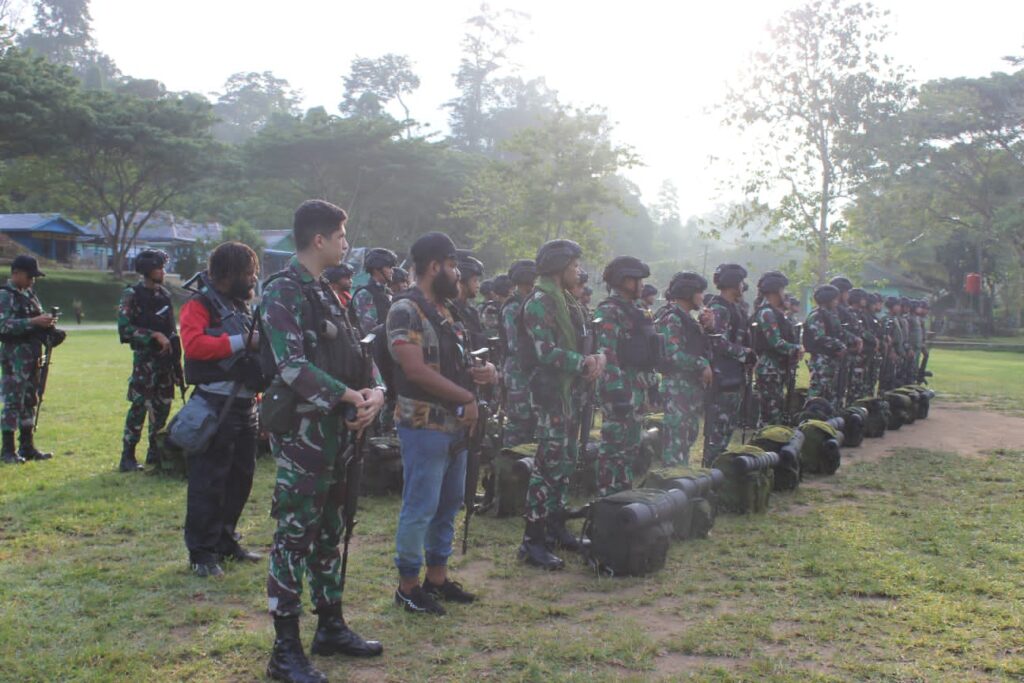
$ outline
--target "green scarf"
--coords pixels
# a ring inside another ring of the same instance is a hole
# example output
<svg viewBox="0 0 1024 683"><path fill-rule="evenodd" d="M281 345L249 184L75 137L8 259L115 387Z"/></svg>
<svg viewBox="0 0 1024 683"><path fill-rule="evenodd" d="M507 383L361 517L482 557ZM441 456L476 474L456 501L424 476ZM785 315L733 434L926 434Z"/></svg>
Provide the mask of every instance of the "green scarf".
<svg viewBox="0 0 1024 683"><path fill-rule="evenodd" d="M577 331L573 324L569 309L569 302L564 289L553 277L540 277L536 285L537 289L551 297L555 303L556 338L560 347L569 349L576 352L579 344ZM562 371L559 378L559 389L565 406L569 405L571 390L575 375Z"/></svg>

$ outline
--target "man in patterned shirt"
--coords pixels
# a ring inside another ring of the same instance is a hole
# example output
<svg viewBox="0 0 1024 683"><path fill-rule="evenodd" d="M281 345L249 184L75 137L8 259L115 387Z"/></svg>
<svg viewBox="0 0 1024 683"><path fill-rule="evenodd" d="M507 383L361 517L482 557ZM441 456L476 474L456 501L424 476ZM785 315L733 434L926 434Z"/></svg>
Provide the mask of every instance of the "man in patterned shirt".
<svg viewBox="0 0 1024 683"><path fill-rule="evenodd" d="M760 398L759 425L780 425L784 423L785 391L791 373L795 373L803 350L797 342L795 330L785 314L785 288L789 282L787 277L779 271L769 271L762 276L758 283L760 302L756 309L752 326L752 340L758 359L755 369L757 391Z"/></svg>

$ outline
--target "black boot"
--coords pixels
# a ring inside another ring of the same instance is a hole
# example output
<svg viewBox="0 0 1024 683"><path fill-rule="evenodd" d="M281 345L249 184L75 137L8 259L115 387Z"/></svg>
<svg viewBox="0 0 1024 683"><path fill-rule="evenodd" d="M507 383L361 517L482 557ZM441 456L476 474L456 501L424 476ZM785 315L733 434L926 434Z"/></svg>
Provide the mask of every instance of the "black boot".
<svg viewBox="0 0 1024 683"><path fill-rule="evenodd" d="M562 549L571 552L578 552L580 548L580 544L579 539L568 530L565 525L564 517L552 515L547 521L546 534L547 544L550 549Z"/></svg>
<svg viewBox="0 0 1024 683"><path fill-rule="evenodd" d="M32 428L24 427L20 431L20 447L18 455L25 460L47 460L52 458L52 453L38 451L34 445L34 431Z"/></svg>
<svg viewBox="0 0 1024 683"><path fill-rule="evenodd" d="M135 472L143 469L143 466L137 462L135 452L136 448L136 444L131 444L125 443L123 449L119 466L119 471L123 473L126 472Z"/></svg>
<svg viewBox="0 0 1024 683"><path fill-rule="evenodd" d="M159 467L160 461L160 450L154 438L149 437L147 451L145 461L145 465L154 467L155 468Z"/></svg>
<svg viewBox="0 0 1024 683"><path fill-rule="evenodd" d="M366 641L348 627L342 615L341 605L337 604L318 611L318 624L311 648L311 654L326 656L337 654L343 654L356 657L370 657L379 656L383 651L383 645L378 641Z"/></svg>
<svg viewBox="0 0 1024 683"><path fill-rule="evenodd" d="M307 658L302 647L299 632L299 616L275 617L274 622L276 636L272 653L266 672L270 678L291 683L327 683L327 678L323 673L313 667Z"/></svg>
<svg viewBox="0 0 1024 683"><path fill-rule="evenodd" d="M527 521L523 540L518 551L519 559L529 564L550 571L562 569L565 562L550 552L545 545L546 537L546 524L544 519L533 522Z"/></svg>
<svg viewBox="0 0 1024 683"><path fill-rule="evenodd" d="M0 452L0 460L6 464L21 464L26 461L15 451L14 431L2 431L2 452Z"/></svg>

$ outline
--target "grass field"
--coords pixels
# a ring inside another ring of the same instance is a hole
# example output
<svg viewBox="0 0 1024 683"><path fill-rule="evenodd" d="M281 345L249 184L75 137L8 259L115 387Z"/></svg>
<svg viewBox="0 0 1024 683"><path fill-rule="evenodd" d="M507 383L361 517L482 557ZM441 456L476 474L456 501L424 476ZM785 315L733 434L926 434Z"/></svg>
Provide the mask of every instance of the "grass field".
<svg viewBox="0 0 1024 683"><path fill-rule="evenodd" d="M921 445L874 462L857 462L856 451L835 477L806 483L794 495L776 496L767 516L720 517L710 540L672 545L667 569L645 579L597 579L578 563L554 576L524 568L513 559L521 528L519 520L476 519L469 555L455 558L454 575L482 595L478 605L452 608L444 619L416 618L391 606L394 579L391 558L398 499L363 500L346 597L346 612L357 631L384 640L386 655L372 662L317 658L316 663L336 681L634 681L1019 680L1024 677L1024 596L1021 498L1024 453L998 449L972 457L926 450L929 422L903 428L921 433ZM273 636L264 601L265 565L229 566L223 581L203 581L188 574L182 538L185 487L179 480L116 473L130 356L112 332L75 332L58 352L37 441L56 451L54 460L0 470L0 681L260 681ZM1016 411L1024 404L1024 355L958 351L933 354L936 389ZM274 466L264 458L241 527L248 545L265 551L273 529L268 513ZM307 645L316 620L307 617L303 623Z"/></svg>

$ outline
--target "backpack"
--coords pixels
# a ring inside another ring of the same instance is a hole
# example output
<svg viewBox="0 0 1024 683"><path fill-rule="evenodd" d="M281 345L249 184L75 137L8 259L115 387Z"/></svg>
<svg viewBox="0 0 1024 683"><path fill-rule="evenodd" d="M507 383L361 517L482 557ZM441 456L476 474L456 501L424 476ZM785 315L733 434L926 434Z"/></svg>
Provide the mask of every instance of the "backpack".
<svg viewBox="0 0 1024 683"><path fill-rule="evenodd" d="M834 418L827 421L817 420L805 420L800 424L799 429L805 436L804 443L800 451L801 467L802 471L807 473L832 475L839 468L841 460L840 448L844 434L840 431L843 422L841 418Z"/></svg>
<svg viewBox="0 0 1024 683"><path fill-rule="evenodd" d="M779 455L751 445L746 445L730 449L718 456L713 463L713 467L722 471L725 475L726 484L721 490L720 500L724 508L740 514L763 513L767 511L769 499L774 486L774 468L779 462Z"/></svg>
<svg viewBox="0 0 1024 683"><path fill-rule="evenodd" d="M862 408L866 411L866 415L864 427L864 436L868 438L876 438L883 437L888 427L890 416L890 408L888 403L884 398L876 397L868 397L857 400L855 405Z"/></svg>
<svg viewBox="0 0 1024 683"><path fill-rule="evenodd" d="M844 436L843 446L856 447L861 445L865 436L865 427L868 415L866 408L854 405L846 407L842 411L842 415L844 422L843 430Z"/></svg>
<svg viewBox="0 0 1024 683"><path fill-rule="evenodd" d="M910 400L910 405L906 410L904 415L902 416L904 424L912 424L917 420L921 410L920 404L921 402L921 394L917 390L910 386L902 386L893 390L894 393L904 396Z"/></svg>
<svg viewBox="0 0 1024 683"><path fill-rule="evenodd" d="M927 419L930 408L930 402L936 395L934 390L922 385L912 385L912 387L918 391L919 399L917 415L917 419Z"/></svg>
<svg viewBox="0 0 1024 683"><path fill-rule="evenodd" d="M534 443L515 446L499 451L493 462L494 480L494 494L492 508L496 517L522 516L525 512L526 496L538 446Z"/></svg>
<svg viewBox="0 0 1024 683"><path fill-rule="evenodd" d="M597 500L588 506L583 533L589 540L589 545L585 546L584 556L588 563L600 573L610 576L644 576L664 567L669 544L674 532L673 520L681 514L681 508L686 506L686 494L677 489L666 491L642 488L620 492Z"/></svg>
<svg viewBox="0 0 1024 683"><path fill-rule="evenodd" d="M778 453L779 461L774 470L773 491L792 491L796 489L802 479L802 472L800 454L805 438L803 432L798 429L775 425L770 425L764 427L755 433L750 444L766 451Z"/></svg>
<svg viewBox="0 0 1024 683"><path fill-rule="evenodd" d="M914 408L912 399L905 394L894 390L885 392L884 396L890 407L890 413L887 426L889 430L899 430L903 425L912 422L910 414Z"/></svg>
<svg viewBox="0 0 1024 683"><path fill-rule="evenodd" d="M714 524L717 511L718 496L717 491L725 482L725 475L719 470L682 467L651 469L643 483L643 487L664 490L678 489L686 495L687 503L673 521L674 532L673 536L678 540L686 540L700 538L707 538Z"/></svg>
<svg viewBox="0 0 1024 683"><path fill-rule="evenodd" d="M403 470L400 443L398 437L386 436L368 438L368 448L362 465L363 469L360 481L360 493L369 496L383 496L402 492L403 486Z"/></svg>

